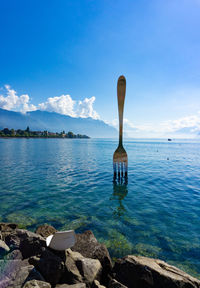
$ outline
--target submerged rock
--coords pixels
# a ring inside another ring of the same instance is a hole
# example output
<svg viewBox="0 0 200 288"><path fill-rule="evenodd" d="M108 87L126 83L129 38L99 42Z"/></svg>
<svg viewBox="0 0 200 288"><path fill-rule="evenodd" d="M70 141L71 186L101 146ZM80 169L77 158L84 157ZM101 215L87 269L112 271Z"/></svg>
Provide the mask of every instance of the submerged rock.
<svg viewBox="0 0 200 288"><path fill-rule="evenodd" d="M120 259L118 259L115 264L113 270L113 274L116 280L120 282L124 285L131 288L152 288L150 287L159 288L196 288L200 287L200 281L192 277L186 273L175 267L170 265L163 261L158 259L154 259L141 256L136 256L130 255Z"/></svg>

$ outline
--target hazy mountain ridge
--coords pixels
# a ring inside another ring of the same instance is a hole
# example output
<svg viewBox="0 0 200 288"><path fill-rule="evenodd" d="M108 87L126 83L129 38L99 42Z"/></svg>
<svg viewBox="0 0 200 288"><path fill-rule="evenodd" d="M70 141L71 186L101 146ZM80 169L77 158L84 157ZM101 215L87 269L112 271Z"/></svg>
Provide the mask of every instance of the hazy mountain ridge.
<svg viewBox="0 0 200 288"><path fill-rule="evenodd" d="M47 130L51 132L60 132L64 130L67 132L71 131L76 134L78 133L88 135L88 136L97 138L98 137L104 138L117 137L118 133L116 129L110 126L104 122L100 120L95 120L91 118L75 118L54 112L50 112L37 110L36 111L28 112L24 114L17 112L6 110L0 108L0 129L7 128L12 129L10 128L17 129L26 129L27 126L29 126L31 130L39 131L42 130Z"/></svg>

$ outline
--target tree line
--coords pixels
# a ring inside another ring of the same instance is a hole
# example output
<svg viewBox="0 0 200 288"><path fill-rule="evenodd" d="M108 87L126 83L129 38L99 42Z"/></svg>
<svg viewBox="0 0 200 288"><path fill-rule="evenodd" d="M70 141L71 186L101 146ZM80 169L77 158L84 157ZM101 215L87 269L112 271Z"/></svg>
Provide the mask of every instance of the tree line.
<svg viewBox="0 0 200 288"><path fill-rule="evenodd" d="M5 128L2 130L0 130L0 137L13 137L38 138L84 138L88 139L91 138L86 135L76 134L70 131L66 133L65 131L59 132L61 133L55 132L57 133L46 131L48 130L40 131L31 131L29 127L29 126L25 129L27 130L17 129L17 130Z"/></svg>

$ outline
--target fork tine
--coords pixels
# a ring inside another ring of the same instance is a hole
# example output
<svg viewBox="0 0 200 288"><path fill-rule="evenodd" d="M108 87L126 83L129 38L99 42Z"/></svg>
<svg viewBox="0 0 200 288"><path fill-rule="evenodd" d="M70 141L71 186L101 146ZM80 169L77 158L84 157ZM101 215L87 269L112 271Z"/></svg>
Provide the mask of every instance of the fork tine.
<svg viewBox="0 0 200 288"><path fill-rule="evenodd" d="M116 170L117 166L116 168L116 162L113 162L113 169L115 174L116 174Z"/></svg>
<svg viewBox="0 0 200 288"><path fill-rule="evenodd" d="M123 177L123 162L121 162L121 177Z"/></svg>
<svg viewBox="0 0 200 288"><path fill-rule="evenodd" d="M124 162L125 170L125 178L127 178L128 174L128 170L127 172L128 168L127 162L128 161Z"/></svg>
<svg viewBox="0 0 200 288"><path fill-rule="evenodd" d="M116 162L113 161L113 169L114 173L113 177L113 181L116 181L117 172L116 171L117 167Z"/></svg>
<svg viewBox="0 0 200 288"><path fill-rule="evenodd" d="M123 160L118 159L114 160L113 161L113 172L114 170L113 178L113 182L117 182L117 183L121 184L125 183L126 185L128 182L128 177L127 164L127 160Z"/></svg>
<svg viewBox="0 0 200 288"><path fill-rule="evenodd" d="M118 160L118 178L120 178L120 162Z"/></svg>

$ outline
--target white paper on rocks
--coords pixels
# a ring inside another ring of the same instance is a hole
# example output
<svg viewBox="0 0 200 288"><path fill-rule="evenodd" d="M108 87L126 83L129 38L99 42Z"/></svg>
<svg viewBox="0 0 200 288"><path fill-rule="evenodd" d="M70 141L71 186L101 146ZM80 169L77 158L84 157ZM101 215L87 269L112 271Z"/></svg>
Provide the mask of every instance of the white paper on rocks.
<svg viewBox="0 0 200 288"><path fill-rule="evenodd" d="M70 230L66 231L60 231L56 232L52 235L48 236L46 239L46 243L47 247L49 247L55 250L57 250L61 251L72 247L76 243L76 239L74 230Z"/></svg>

